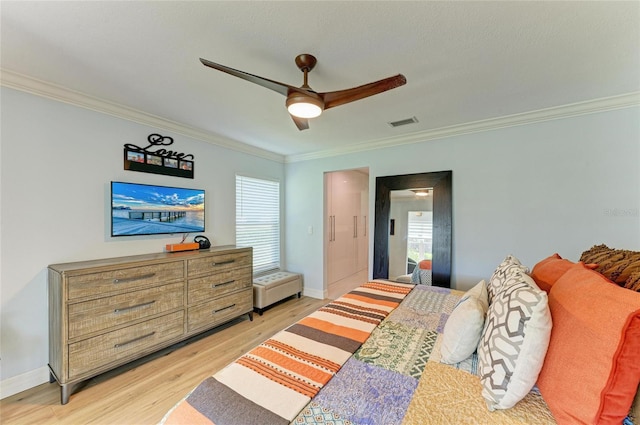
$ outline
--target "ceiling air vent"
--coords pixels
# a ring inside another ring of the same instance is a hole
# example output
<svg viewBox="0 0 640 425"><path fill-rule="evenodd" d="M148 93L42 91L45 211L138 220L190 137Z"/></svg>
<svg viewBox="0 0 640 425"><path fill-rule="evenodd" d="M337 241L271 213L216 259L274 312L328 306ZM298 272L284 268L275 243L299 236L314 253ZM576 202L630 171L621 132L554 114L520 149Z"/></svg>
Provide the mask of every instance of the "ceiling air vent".
<svg viewBox="0 0 640 425"><path fill-rule="evenodd" d="M389 125L394 128L410 124L417 123L419 122L415 116L413 117L404 119L396 121L390 122L388 122Z"/></svg>

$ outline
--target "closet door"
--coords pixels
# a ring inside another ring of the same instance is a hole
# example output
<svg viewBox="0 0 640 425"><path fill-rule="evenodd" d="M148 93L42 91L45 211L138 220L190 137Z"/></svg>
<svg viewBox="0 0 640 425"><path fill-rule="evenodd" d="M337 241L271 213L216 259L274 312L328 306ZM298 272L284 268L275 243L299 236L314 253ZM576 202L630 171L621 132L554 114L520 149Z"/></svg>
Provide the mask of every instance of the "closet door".
<svg viewBox="0 0 640 425"><path fill-rule="evenodd" d="M356 192L353 182L354 177L350 171L327 173L328 214L327 219L328 230L327 234L328 246L327 253L328 257L327 270L327 278L330 283L346 278L355 272L357 241L357 216L354 212L356 204Z"/></svg>
<svg viewBox="0 0 640 425"><path fill-rule="evenodd" d="M368 235L369 231L368 226L369 222L368 211L369 198L368 193L369 193L368 188L369 183L368 174L360 172L354 172L357 176L357 203L358 203L356 212L357 216L357 246L356 271L366 270L368 266L368 255L369 239Z"/></svg>

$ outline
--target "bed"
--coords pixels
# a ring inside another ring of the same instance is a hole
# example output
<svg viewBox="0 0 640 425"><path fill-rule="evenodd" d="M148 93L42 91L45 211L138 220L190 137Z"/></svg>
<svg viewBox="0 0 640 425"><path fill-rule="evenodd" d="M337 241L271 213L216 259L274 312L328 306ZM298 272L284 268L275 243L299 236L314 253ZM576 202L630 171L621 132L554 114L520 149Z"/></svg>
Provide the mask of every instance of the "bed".
<svg viewBox="0 0 640 425"><path fill-rule="evenodd" d="M628 300L630 294L634 295L623 309L630 312L628 317L612 321L612 327L623 321L630 341L615 347L613 354L602 353L597 343L589 343L590 348L601 357L610 355L624 379L609 376L594 385L604 385L597 406L585 406L562 397L575 397L575 391L549 384L563 378L562 373L574 374L585 383L577 393L590 393L591 378L579 375L585 365L567 360L551 332L551 315L557 298L535 286L534 275L552 286L557 282L558 299L562 299L562 289L570 290L574 278L562 280L564 275L578 273L584 285L584 266L563 260L556 254L537 265L531 273L512 256L506 257L487 284L483 281L467 292L438 287L381 281L368 282L330 303L261 344L197 386L170 410L162 420L161 424L335 424L406 424L494 423L507 424L634 423L627 415L640 380L640 368L634 366L640 353L632 354L640 340L640 293L618 294ZM472 326L475 301L486 297L492 306L500 304L504 292L509 292L510 302L519 297L532 307L524 325L527 331L515 344L522 355L508 368L511 381L504 389L492 385L505 377L492 364L503 365L514 359L494 357L502 348L491 347L492 326L499 330L503 326L488 305L481 326ZM460 320L479 338L466 345L474 350L459 361L452 357L450 330ZM568 370L543 369L545 354ZM627 345L625 365L615 357ZM610 391L618 404L612 407L606 400ZM530 363L540 352L539 367ZM624 402L620 405L620 390L625 387ZM530 340L535 333L541 335L534 344ZM525 381L524 387L512 382ZM613 391L608 383L616 382Z"/></svg>

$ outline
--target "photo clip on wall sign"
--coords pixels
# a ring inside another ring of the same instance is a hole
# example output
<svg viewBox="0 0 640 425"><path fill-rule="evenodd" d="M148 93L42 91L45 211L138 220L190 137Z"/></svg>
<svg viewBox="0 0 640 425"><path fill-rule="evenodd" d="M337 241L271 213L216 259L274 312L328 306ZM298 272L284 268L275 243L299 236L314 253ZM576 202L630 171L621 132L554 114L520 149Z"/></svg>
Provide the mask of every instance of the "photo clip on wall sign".
<svg viewBox="0 0 640 425"><path fill-rule="evenodd" d="M165 147L173 144L174 140L170 137L157 134L152 134L147 137L148 145L144 147L140 147L133 144L124 144L124 169L127 170L189 178L194 178L194 155L182 153L166 149Z"/></svg>

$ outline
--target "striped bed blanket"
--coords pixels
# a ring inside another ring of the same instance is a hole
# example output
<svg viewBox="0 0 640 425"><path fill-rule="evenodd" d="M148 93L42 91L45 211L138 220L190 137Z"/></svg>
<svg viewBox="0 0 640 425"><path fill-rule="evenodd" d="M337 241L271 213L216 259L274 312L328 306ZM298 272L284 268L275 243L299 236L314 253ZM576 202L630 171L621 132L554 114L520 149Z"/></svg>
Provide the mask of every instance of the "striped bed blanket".
<svg viewBox="0 0 640 425"><path fill-rule="evenodd" d="M366 283L323 307L264 342L197 386L189 395L175 406L162 420L161 424L191 424L242 425L289 424L310 401L331 379L360 346L366 341L377 326L395 309L412 289L413 285L376 281Z"/></svg>
<svg viewBox="0 0 640 425"><path fill-rule="evenodd" d="M440 346L444 324L464 292L423 285L370 282L338 299L273 337L202 383L165 415L163 424L244 425L256 424L327 425L384 424L412 425L465 423L526 424L556 424L540 394L534 390L512 409L489 412L482 397L476 354L457 365L440 364Z"/></svg>

